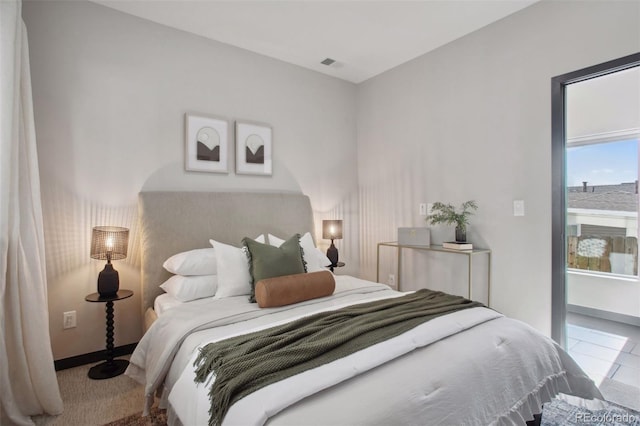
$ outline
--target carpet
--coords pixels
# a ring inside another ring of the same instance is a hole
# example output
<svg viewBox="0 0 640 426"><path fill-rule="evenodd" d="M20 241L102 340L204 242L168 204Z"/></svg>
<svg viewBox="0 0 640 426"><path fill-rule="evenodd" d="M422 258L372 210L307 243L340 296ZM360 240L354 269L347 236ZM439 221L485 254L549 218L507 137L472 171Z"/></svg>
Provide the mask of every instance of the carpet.
<svg viewBox="0 0 640 426"><path fill-rule="evenodd" d="M149 416L142 417L141 413L134 414L117 420L106 424L103 426L167 426L167 421L166 410L162 410L156 407L151 409Z"/></svg>
<svg viewBox="0 0 640 426"><path fill-rule="evenodd" d="M541 421L541 426L598 426L607 424L619 426L640 426L640 413L636 411L618 405L610 402L603 401L599 408L590 409L583 406L573 405L566 401L559 399L555 399L548 403L544 404Z"/></svg>
<svg viewBox="0 0 640 426"><path fill-rule="evenodd" d="M534 420L526 422L527 426L600 426L605 425L628 426L640 426L640 412L631 409L608 401L604 401L596 399L590 400L582 399L577 397L560 394L551 401L544 404L542 414L536 415Z"/></svg>

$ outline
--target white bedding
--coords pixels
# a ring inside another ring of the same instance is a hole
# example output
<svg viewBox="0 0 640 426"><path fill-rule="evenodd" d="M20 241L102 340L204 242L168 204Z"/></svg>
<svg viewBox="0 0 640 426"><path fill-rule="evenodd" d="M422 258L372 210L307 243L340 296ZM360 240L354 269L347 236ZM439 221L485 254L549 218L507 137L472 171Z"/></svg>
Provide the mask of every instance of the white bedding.
<svg viewBox="0 0 640 426"><path fill-rule="evenodd" d="M231 424L299 424L312 422L318 424L491 424L522 424L533 412L540 412L541 404L560 391L588 398L601 396L594 385L562 350L530 327L484 308L475 308L439 318L398 337L398 341L387 342L338 361L345 374L336 376L325 371L337 371L330 366L269 386L242 400L230 410L225 421ZM273 325L304 315L353 303L402 295L382 285L339 275L334 296L287 307L261 310L242 297L230 298L190 307L178 306L165 313L144 336L133 355L127 374L144 384L149 403L156 389L162 390L164 401L170 391L169 400L181 423L187 425L207 424L209 403L206 387L193 383L193 358L197 348L213 341ZM329 385L331 390L307 396ZM253 411L247 410L248 405L261 408ZM384 361L389 362L367 371Z"/></svg>
<svg viewBox="0 0 640 426"><path fill-rule="evenodd" d="M173 307L189 304L190 306L194 306L200 304L208 304L211 298L202 298L187 302L183 302L179 300L167 293L163 293L157 297L154 302L154 311L158 317L170 309L175 308Z"/></svg>
<svg viewBox="0 0 640 426"><path fill-rule="evenodd" d="M167 293L163 293L157 297L154 301L154 311L158 317L162 315L167 310L184 303L178 300L172 296Z"/></svg>
<svg viewBox="0 0 640 426"><path fill-rule="evenodd" d="M479 324L503 316L496 312L483 308L474 308L455 313L455 320L450 316L439 317L427 322L404 334L360 351L336 361L300 374L258 390L239 401L231 407L225 418L225 425L261 425L283 409L309 396L356 376L414 350ZM209 418L208 411L210 404L207 386L194 386L195 373L193 368L185 368L169 395L169 401L183 424L194 425L206 424ZM194 353L188 365L192 366L198 353ZM229 337L220 335L216 340Z"/></svg>

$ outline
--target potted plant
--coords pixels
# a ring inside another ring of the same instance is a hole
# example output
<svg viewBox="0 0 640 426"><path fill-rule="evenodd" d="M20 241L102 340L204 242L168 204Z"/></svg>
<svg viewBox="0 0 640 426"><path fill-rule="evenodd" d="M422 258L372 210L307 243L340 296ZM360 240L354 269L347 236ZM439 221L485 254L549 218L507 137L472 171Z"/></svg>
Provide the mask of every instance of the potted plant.
<svg viewBox="0 0 640 426"><path fill-rule="evenodd" d="M450 204L446 204L439 202L434 203L431 210L431 214L426 217L427 221L434 225L439 224L455 225L455 237L456 242L466 242L466 227L469 222L469 218L477 208L476 200L470 200L462 203L460 211L456 211L455 207Z"/></svg>

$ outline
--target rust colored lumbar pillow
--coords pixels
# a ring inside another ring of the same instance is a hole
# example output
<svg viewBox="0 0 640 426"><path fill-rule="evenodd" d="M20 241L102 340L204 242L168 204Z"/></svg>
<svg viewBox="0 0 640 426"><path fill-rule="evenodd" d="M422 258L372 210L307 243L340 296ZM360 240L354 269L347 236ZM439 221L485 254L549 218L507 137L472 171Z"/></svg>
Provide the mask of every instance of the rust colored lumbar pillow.
<svg viewBox="0 0 640 426"><path fill-rule="evenodd" d="M335 291L335 280L332 274L328 270L308 273L296 274L264 279L257 282L255 286L255 297L258 304L261 308L283 306L311 299L329 296Z"/></svg>

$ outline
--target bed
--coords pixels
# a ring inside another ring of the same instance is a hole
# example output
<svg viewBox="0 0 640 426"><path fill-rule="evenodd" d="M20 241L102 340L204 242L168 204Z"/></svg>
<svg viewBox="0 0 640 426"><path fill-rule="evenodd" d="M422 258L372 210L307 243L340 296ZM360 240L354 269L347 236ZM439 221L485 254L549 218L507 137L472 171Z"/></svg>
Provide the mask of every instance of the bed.
<svg viewBox="0 0 640 426"><path fill-rule="evenodd" d="M259 424L282 425L320 424L523 424L541 410L542 404L560 392L584 398L602 398L597 388L568 355L553 342L527 325L485 307L474 307L435 318L399 335L333 361L265 386L231 405L222 424ZM159 286L172 276L162 266L165 260L178 253L212 246L209 240L237 246L244 237L271 234L282 238L313 231L313 213L309 199L301 194L253 193L144 192L139 195L140 231L142 254L142 295L146 332L132 355L126 374L145 385L145 412L157 397L161 407L168 409L169 425L196 425L209 423L211 377L203 384L195 384L194 361L203 347L210 343L288 323L315 314L359 304L411 297L397 292L384 285L346 276L334 276L335 290L331 296L316 298L285 306L261 309L244 295L221 298L207 297L192 303L171 302L159 317L153 308L157 297L164 293Z"/></svg>

